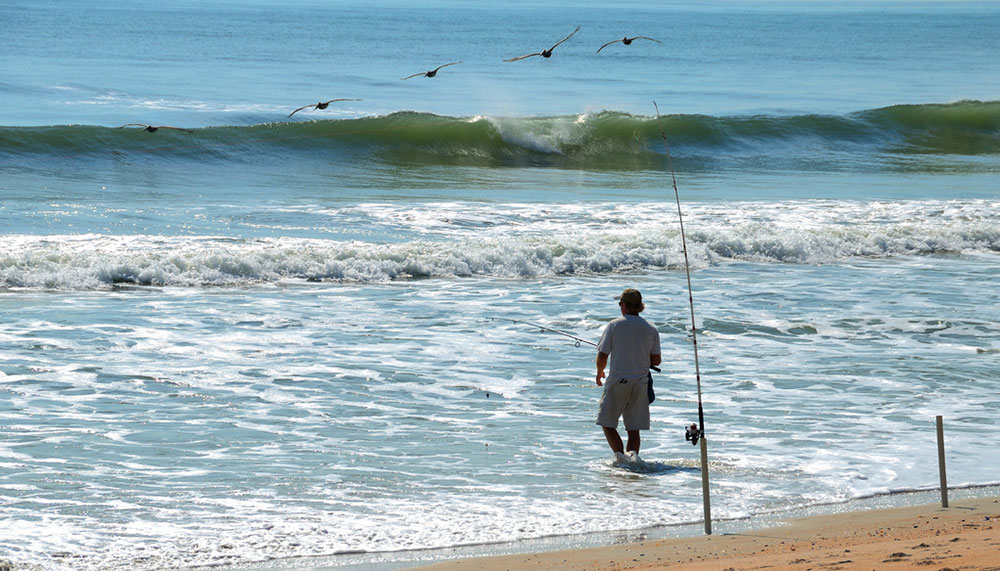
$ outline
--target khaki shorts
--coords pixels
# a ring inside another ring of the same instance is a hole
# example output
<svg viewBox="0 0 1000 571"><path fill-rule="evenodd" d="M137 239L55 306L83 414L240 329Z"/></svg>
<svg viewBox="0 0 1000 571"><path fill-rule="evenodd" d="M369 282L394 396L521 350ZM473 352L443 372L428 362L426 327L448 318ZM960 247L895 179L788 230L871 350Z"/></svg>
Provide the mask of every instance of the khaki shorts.
<svg viewBox="0 0 1000 571"><path fill-rule="evenodd" d="M639 380L614 380L606 381L599 405L599 411L596 424L606 427L617 428L619 418L623 418L626 430L650 430L650 417L646 378Z"/></svg>

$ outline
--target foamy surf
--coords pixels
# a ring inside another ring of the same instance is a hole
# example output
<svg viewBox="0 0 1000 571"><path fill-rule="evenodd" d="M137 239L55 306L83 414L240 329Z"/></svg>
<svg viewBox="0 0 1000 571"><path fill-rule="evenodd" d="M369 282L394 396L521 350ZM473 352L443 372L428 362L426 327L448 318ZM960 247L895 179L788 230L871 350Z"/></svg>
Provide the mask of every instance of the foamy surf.
<svg viewBox="0 0 1000 571"><path fill-rule="evenodd" d="M423 205L403 212L393 205L368 204L357 210L326 211L327 223L342 226L335 220L381 220L387 234L402 224L422 238L393 243L279 237L234 239L216 236L10 235L5 238L6 249L0 256L0 288L97 289L126 285L192 287L268 284L289 280L375 283L418 278L470 278L534 279L543 277L601 275L682 267L678 232L660 221L669 216L669 204L638 205L649 217L618 224L614 206L566 209L561 215L540 216L525 205ZM788 203L755 210L754 216L743 218L741 205L689 207L689 212L699 220L690 235L691 262L696 268L735 262L774 264L819 264L851 259L989 253L1000 251L1000 229L992 221L1000 217L997 205L986 201L942 202L929 209L927 203Z"/></svg>
<svg viewBox="0 0 1000 571"><path fill-rule="evenodd" d="M681 472L688 473L701 473L696 461L690 460L648 460L641 456L627 454L620 458L617 457L611 461L611 468L635 474L648 475L668 475Z"/></svg>

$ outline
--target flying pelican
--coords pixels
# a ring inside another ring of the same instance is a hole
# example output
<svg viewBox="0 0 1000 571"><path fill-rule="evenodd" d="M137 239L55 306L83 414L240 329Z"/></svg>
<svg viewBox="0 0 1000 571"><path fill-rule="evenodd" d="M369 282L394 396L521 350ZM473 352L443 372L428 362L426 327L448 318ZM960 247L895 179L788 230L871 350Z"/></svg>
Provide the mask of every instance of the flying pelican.
<svg viewBox="0 0 1000 571"><path fill-rule="evenodd" d="M658 40L651 38L643 36L638 36L630 38L626 36L622 39L618 40L614 40L610 42L606 43L599 48L596 53L598 53L606 47L614 43L621 42L625 45L630 45L633 40L640 39L644 39L653 41L657 43L663 43Z"/></svg>
<svg viewBox="0 0 1000 571"><path fill-rule="evenodd" d="M441 68L462 63L462 61L456 61L458 62L453 62L442 65L432 70L424 72L416 73L400 79L405 80L418 76L424 76L430 78L435 77L437 73Z"/></svg>
<svg viewBox="0 0 1000 571"><path fill-rule="evenodd" d="M528 54L513 58L503 60L506 62L512 62L535 56L541 56L545 58L550 58L554 49L559 45L567 40L580 30L580 25L574 31L547 50L544 50L540 52Z"/></svg>
<svg viewBox="0 0 1000 571"><path fill-rule="evenodd" d="M327 108L330 103L342 101L361 101L361 99L357 99L337 98L339 99L334 99L324 102L319 102L315 104L311 104L303 106L295 110L288 115L289 118L296 113L304 109L311 107L318 110L322 110Z"/></svg>
<svg viewBox="0 0 1000 571"><path fill-rule="evenodd" d="M177 127L167 126L154 126L146 124L136 123L129 123L118 128L123 128L133 126L143 127L143 130L151 133L155 132L159 129L170 129L184 131L190 133L194 133L191 130Z"/></svg>

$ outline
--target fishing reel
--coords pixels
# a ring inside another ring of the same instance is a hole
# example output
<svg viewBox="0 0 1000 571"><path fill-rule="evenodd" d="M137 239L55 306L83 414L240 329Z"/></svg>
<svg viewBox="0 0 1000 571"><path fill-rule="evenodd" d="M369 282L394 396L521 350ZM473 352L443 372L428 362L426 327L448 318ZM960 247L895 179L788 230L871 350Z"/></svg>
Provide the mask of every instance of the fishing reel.
<svg viewBox="0 0 1000 571"><path fill-rule="evenodd" d="M703 437L702 431L699 429L697 424L692 424L686 428L685 437L685 441L690 441L693 445L697 445L698 441Z"/></svg>

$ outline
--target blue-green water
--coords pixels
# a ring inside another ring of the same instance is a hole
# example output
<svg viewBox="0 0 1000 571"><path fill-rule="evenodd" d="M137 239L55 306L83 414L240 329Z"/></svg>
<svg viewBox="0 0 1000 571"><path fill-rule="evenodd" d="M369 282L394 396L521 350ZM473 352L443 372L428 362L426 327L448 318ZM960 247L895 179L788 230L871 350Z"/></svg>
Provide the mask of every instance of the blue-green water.
<svg viewBox="0 0 1000 571"><path fill-rule="evenodd" d="M690 252L712 473L713 515L726 519L937 485L934 416L945 415L952 485L996 484L1000 288L1000 101L1000 7L991 3L605 3L583 2L282 3L212 0L194 3L4 3L0 12L0 352L0 559L47 569L155 569L353 552L389 552L680 524L702 517L697 451L683 440L683 427L697 418L683 257L663 128L677 176ZM617 310L612 297L626 286L641 289L665 350L652 429L642 440L648 474L616 469L597 426L592 350L508 319L528 320L595 340ZM580 26L548 59L502 60L549 47ZM455 60L432 78L399 79ZM598 47L625 35L657 38L649 41ZM299 106L335 98L357 98L295 113ZM146 132L128 122L180 128Z"/></svg>

